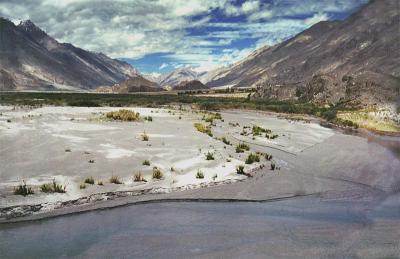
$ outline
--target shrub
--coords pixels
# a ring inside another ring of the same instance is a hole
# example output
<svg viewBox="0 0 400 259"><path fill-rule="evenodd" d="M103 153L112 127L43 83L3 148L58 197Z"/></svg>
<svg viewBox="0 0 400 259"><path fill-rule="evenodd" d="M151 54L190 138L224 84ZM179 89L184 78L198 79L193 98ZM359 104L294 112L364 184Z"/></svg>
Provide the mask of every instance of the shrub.
<svg viewBox="0 0 400 259"><path fill-rule="evenodd" d="M255 136L261 136L263 132L264 133L269 133L273 132L269 129L265 129L259 126L254 125L252 128L252 134Z"/></svg>
<svg viewBox="0 0 400 259"><path fill-rule="evenodd" d="M194 126L199 132L204 133L210 136L211 138L213 135L211 131L211 128L208 126L203 125L205 124L199 123L195 123Z"/></svg>
<svg viewBox="0 0 400 259"><path fill-rule="evenodd" d="M142 141L148 141L149 139L149 137L146 133L145 131L142 135Z"/></svg>
<svg viewBox="0 0 400 259"><path fill-rule="evenodd" d="M196 174L196 178L199 179L203 179L204 177L204 173L199 169L198 169Z"/></svg>
<svg viewBox="0 0 400 259"><path fill-rule="evenodd" d="M250 153L247 158L245 162L247 164L251 164L255 162L259 162L260 160L260 159L259 155L252 153Z"/></svg>
<svg viewBox="0 0 400 259"><path fill-rule="evenodd" d="M57 184L54 178L52 183L48 183L42 184L40 188L42 192L47 193L66 193L66 187L65 185Z"/></svg>
<svg viewBox="0 0 400 259"><path fill-rule="evenodd" d="M269 139L274 139L278 137L278 136L279 135L275 134L266 133L266 138Z"/></svg>
<svg viewBox="0 0 400 259"><path fill-rule="evenodd" d="M243 143L239 143L236 147L236 153L243 153L244 151L248 151L250 148L247 144Z"/></svg>
<svg viewBox="0 0 400 259"><path fill-rule="evenodd" d="M122 183L119 178L118 176L112 175L110 179L110 183L117 184L122 184Z"/></svg>
<svg viewBox="0 0 400 259"><path fill-rule="evenodd" d="M31 187L27 187L26 183L24 180L22 185L21 183L17 188L14 188L14 194L16 195L20 195L25 196L34 194L34 192L32 188Z"/></svg>
<svg viewBox="0 0 400 259"><path fill-rule="evenodd" d="M141 173L140 172L134 175L134 182L143 182L141 181L146 182L146 181L143 177Z"/></svg>
<svg viewBox="0 0 400 259"><path fill-rule="evenodd" d="M129 121L135 121L139 119L140 118L140 114L133 111L131 111L124 109L122 109L120 110L106 113L106 118L114 120Z"/></svg>
<svg viewBox="0 0 400 259"><path fill-rule="evenodd" d="M91 176L87 178L84 180L84 183L93 185L95 182L93 177Z"/></svg>
<svg viewBox="0 0 400 259"><path fill-rule="evenodd" d="M85 189L86 188L86 184L82 183L83 184L80 184L79 188L81 189Z"/></svg>
<svg viewBox="0 0 400 259"><path fill-rule="evenodd" d="M230 141L225 138L227 137L222 137L222 142L227 145L231 145Z"/></svg>
<svg viewBox="0 0 400 259"><path fill-rule="evenodd" d="M214 156L213 153L209 152L207 152L206 156L206 160L214 160Z"/></svg>
<svg viewBox="0 0 400 259"><path fill-rule="evenodd" d="M149 166L150 166L150 161L148 160L144 160L142 164L142 165Z"/></svg>
<svg viewBox="0 0 400 259"><path fill-rule="evenodd" d="M236 173L239 174L245 174L244 170L244 166L243 165L239 165L236 169Z"/></svg>
<svg viewBox="0 0 400 259"><path fill-rule="evenodd" d="M153 179L162 179L163 175L163 174L159 168L155 167L153 167L153 171L152 176Z"/></svg>
<svg viewBox="0 0 400 259"><path fill-rule="evenodd" d="M265 155L265 159L269 161L272 159L272 155L271 155L267 153Z"/></svg>
<svg viewBox="0 0 400 259"><path fill-rule="evenodd" d="M98 181L98 183L97 184L101 186L103 186L103 184L104 186L103 181Z"/></svg>

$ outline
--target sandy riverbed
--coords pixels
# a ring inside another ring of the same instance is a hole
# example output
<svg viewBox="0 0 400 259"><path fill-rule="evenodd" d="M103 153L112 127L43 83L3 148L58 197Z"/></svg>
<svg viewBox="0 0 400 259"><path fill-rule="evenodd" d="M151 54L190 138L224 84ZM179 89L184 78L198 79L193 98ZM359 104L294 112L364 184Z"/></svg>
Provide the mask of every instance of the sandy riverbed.
<svg viewBox="0 0 400 259"><path fill-rule="evenodd" d="M344 135L331 129L324 128L315 123L293 122L262 113L246 111L222 111L223 121L217 121L212 130L215 137L225 137L234 144L226 145L221 141L196 131L192 123L201 121L202 114L186 111L134 107L129 109L139 112L143 116L153 116L153 122L119 122L98 120L100 113L119 109L115 108L46 107L32 110L0 107L0 202L1 208L34 204L45 204L36 214L57 214L54 209L65 212L77 209L72 206L64 211L60 203L106 193L120 193L123 197L116 200L106 195L96 196L96 202L101 206L159 198L266 199L318 193L323 195L324 199L364 199L370 201L380 201L399 189L400 177L399 171L400 165L398 157L388 149L378 144L356 136ZM270 162L263 159L258 163L245 166L245 170L254 172L255 177L249 179L245 176L236 174L236 166L243 164L249 152L239 154L235 152L235 143L247 142L253 152L257 151L271 153L280 170L270 171ZM280 136L273 140L262 137L244 136L240 134L245 126L257 125L268 128ZM38 189L40 185L53 179L67 186L67 194L44 194ZM35 189L35 194L25 197L13 194L13 189L23 180ZM104 182L104 186L88 185L85 190L78 187L89 175ZM153 166L160 168L164 174L163 180L151 180ZM124 183L119 185L108 183L110 175L118 175ZM148 182L133 182L133 175L139 171ZM215 160L205 160L205 154L210 151L214 154ZM144 131L151 137L147 142L140 139ZM196 174L199 169L204 172L204 179L197 179ZM144 160L150 160L151 166L141 165ZM143 189L149 194L136 196ZM78 204L91 202L82 200ZM156 196L149 193L163 193ZM234 127L235 122L241 125ZM213 187L200 188L209 185Z"/></svg>

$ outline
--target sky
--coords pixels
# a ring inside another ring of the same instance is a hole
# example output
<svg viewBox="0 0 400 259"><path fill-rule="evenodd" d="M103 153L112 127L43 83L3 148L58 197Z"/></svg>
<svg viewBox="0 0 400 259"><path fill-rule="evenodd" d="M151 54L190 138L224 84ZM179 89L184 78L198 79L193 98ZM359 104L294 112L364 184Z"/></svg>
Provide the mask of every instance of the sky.
<svg viewBox="0 0 400 259"><path fill-rule="evenodd" d="M88 50L103 53L111 57L125 60L144 73L163 74L180 67L191 67L199 72L207 71L239 61L255 50L266 45L271 46L287 39L306 29L316 23L327 20L343 20L369 0L234 0L36 0L0 0L0 15L17 23L21 20L30 20L60 42L67 42Z"/></svg>

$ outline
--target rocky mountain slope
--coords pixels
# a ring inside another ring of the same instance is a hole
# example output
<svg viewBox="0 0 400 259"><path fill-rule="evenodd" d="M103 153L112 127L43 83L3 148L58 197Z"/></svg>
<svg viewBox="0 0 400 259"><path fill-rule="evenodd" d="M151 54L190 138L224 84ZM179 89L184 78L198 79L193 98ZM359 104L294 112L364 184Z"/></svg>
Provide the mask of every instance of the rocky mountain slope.
<svg viewBox="0 0 400 259"><path fill-rule="evenodd" d="M184 67L171 71L171 72L164 75L161 75L158 79L158 83L162 86L173 86L177 85L181 82L186 81L196 80L201 74L189 67Z"/></svg>
<svg viewBox="0 0 400 259"><path fill-rule="evenodd" d="M274 46L257 51L244 60L214 75L207 85L213 87L227 85L234 85L238 87L259 87L253 98L299 99L324 103L336 103L340 101L347 101L358 104L382 103L396 100L400 95L400 2L396 0L373 0L349 17L343 21L321 22L290 39Z"/></svg>
<svg viewBox="0 0 400 259"><path fill-rule="evenodd" d="M0 17L0 90L69 90L92 89L102 85L112 85L125 80L137 74L137 70L125 62L110 58L100 53L95 53L83 50L67 43L60 43L52 38L30 21L26 21L22 22L17 26L10 21Z"/></svg>
<svg viewBox="0 0 400 259"><path fill-rule="evenodd" d="M176 85L171 89L176 90L200 90L206 89L210 88L208 87L199 81L197 80L192 80L190 81L183 81Z"/></svg>
<svg viewBox="0 0 400 259"><path fill-rule="evenodd" d="M163 90L158 84L148 80L142 76L140 75L136 75L131 77L127 80L121 83L116 84L110 87L105 86L97 88L96 90L97 92L118 93L140 92L150 92L161 91Z"/></svg>

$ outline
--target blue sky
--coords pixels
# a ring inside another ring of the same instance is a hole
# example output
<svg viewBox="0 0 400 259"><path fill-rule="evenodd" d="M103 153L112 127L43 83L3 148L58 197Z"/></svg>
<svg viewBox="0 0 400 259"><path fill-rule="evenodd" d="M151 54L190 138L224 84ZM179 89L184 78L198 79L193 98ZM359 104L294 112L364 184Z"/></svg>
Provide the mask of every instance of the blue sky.
<svg viewBox="0 0 400 259"><path fill-rule="evenodd" d="M342 20L368 1L366 0L251 0L247 1L241 0L114 0L34 0L24 1L2 0L0 4L0 16L8 18L16 23L20 20L30 19L52 36L62 42L69 42L79 47L97 52L102 52L114 58L126 60L144 73L164 73L183 66L190 66L199 71L205 71L230 64L245 57L258 48L267 45L273 45L291 37L318 22L326 20Z"/></svg>

